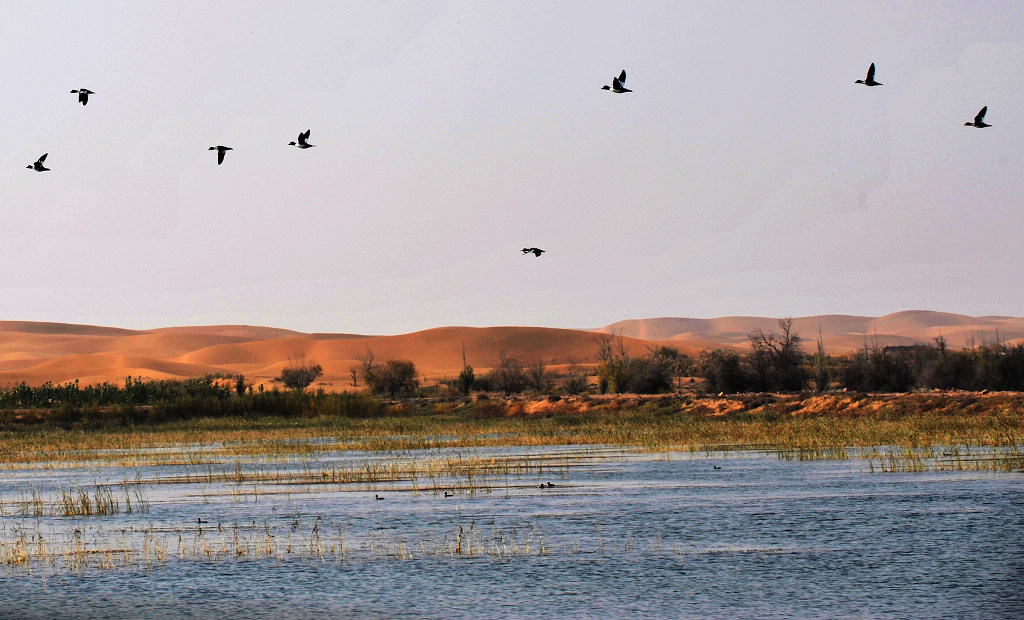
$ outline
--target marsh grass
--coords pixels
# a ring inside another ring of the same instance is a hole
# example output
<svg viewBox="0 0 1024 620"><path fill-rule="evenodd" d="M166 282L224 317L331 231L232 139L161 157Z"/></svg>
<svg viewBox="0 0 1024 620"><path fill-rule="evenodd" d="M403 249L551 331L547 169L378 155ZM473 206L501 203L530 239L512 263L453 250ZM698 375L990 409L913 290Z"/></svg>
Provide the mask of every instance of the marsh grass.
<svg viewBox="0 0 1024 620"><path fill-rule="evenodd" d="M909 394L905 395L828 395L815 397L756 395L722 399L662 396L655 398L564 399L554 404L537 401L495 400L449 403L438 410L435 402L409 403L400 416L368 417L321 416L312 418L283 416L199 418L128 429L106 428L92 431L30 428L0 433L0 467L76 467L82 464L134 466L212 463L232 458L258 456L267 462L337 451L389 451L467 447L579 445L620 445L652 450L687 450L699 452L739 449L770 449L789 453L795 458L842 458L843 449L853 446L1018 446L1024 436L1024 395L1018 394ZM535 414L524 413L539 404L547 406Z"/></svg>

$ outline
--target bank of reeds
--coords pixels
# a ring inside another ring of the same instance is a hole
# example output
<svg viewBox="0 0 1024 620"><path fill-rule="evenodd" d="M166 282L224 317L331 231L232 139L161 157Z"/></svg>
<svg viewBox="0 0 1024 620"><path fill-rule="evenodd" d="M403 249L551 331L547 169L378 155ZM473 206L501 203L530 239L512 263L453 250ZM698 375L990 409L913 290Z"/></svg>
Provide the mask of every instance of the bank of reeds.
<svg viewBox="0 0 1024 620"><path fill-rule="evenodd" d="M322 408L310 415L272 414L196 417L135 425L102 424L95 428L64 428L47 423L7 425L0 433L0 467L42 463L46 468L68 466L88 460L127 465L190 463L251 455L272 459L324 451L357 450L377 451L476 446L616 445L658 450L718 451L736 449L776 450L802 459L830 455L838 459L845 448L860 446L930 447L935 446L1020 446L1024 440L1024 393L929 393L925 394L833 394L814 396L755 394L718 398L698 398L691 395L647 397L476 400L387 402L360 395L321 402ZM357 415L343 408L343 401L359 410Z"/></svg>

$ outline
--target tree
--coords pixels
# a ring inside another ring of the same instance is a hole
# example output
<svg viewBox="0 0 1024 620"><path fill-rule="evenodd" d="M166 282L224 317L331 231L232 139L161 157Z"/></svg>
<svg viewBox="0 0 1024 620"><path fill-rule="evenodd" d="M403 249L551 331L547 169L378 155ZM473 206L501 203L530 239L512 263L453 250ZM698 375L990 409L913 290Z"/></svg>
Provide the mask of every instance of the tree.
<svg viewBox="0 0 1024 620"><path fill-rule="evenodd" d="M282 383L287 387L299 391L303 390L323 374L322 367L318 364L314 364L305 360L304 353L290 359L289 366L281 370L281 376L274 380Z"/></svg>
<svg viewBox="0 0 1024 620"><path fill-rule="evenodd" d="M575 359L570 359L562 385L563 389L569 394L574 395L586 392L588 386L586 373L584 367Z"/></svg>
<svg viewBox="0 0 1024 620"><path fill-rule="evenodd" d="M539 393L544 394L551 392L554 387L554 381L551 375L547 370L545 365L542 360L537 359L530 363L525 372L527 382L532 389Z"/></svg>
<svg viewBox="0 0 1024 620"><path fill-rule="evenodd" d="M414 363L408 360L393 360L388 360L382 365L372 364L368 370L364 370L363 378L373 393L386 393L392 398L401 393L412 394L419 386L419 382L416 378L416 371Z"/></svg>
<svg viewBox="0 0 1024 620"><path fill-rule="evenodd" d="M770 331L766 334L759 328L748 334L753 351L751 360L761 390L778 389L784 391L797 391L802 389L806 376L802 363L803 359L800 343L802 339L793 329L793 318L784 318L777 321L781 334Z"/></svg>
<svg viewBox="0 0 1024 620"><path fill-rule="evenodd" d="M468 395L473 386L476 381L472 366L465 364L463 369L457 379L456 384L457 387L463 394Z"/></svg>

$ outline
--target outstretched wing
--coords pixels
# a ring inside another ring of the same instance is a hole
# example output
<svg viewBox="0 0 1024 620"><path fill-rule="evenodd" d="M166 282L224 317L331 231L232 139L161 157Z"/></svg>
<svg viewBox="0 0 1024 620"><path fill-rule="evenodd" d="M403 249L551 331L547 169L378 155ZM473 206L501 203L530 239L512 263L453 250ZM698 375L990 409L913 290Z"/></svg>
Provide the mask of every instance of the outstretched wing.
<svg viewBox="0 0 1024 620"><path fill-rule="evenodd" d="M299 141L301 144L305 144L309 138L311 133L311 130L307 129L308 130L304 132L299 134Z"/></svg>
<svg viewBox="0 0 1024 620"><path fill-rule="evenodd" d="M39 157L37 161L40 163L44 162L47 157L48 153L44 153L43 155Z"/></svg>
<svg viewBox="0 0 1024 620"><path fill-rule="evenodd" d="M621 83L618 78L613 78L612 83L613 81L613 89L618 90L622 90L622 86Z"/></svg>
<svg viewBox="0 0 1024 620"><path fill-rule="evenodd" d="M871 63L868 70L866 78L867 83L868 82L873 81L875 73L875 64Z"/></svg>
<svg viewBox="0 0 1024 620"><path fill-rule="evenodd" d="M982 123L987 112L987 106L984 106L979 112L975 118L975 123Z"/></svg>
<svg viewBox="0 0 1024 620"><path fill-rule="evenodd" d="M218 165L222 164L222 163L224 159L226 150L218 148L217 150L218 152Z"/></svg>
<svg viewBox="0 0 1024 620"><path fill-rule="evenodd" d="M620 83L625 83L626 81L626 71L624 70L623 69L618 78L618 79Z"/></svg>

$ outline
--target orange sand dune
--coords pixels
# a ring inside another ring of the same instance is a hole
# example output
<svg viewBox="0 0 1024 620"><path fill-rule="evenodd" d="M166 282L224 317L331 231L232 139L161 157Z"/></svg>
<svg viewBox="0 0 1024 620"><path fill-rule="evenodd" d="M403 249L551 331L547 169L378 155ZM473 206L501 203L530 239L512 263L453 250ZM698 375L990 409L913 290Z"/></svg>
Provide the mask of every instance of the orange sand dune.
<svg viewBox="0 0 1024 620"><path fill-rule="evenodd" d="M707 319L667 318L622 321L594 331L529 327L444 327L394 336L319 333L309 334L268 327L238 325L182 327L136 330L55 323L0 321L0 387L24 381L32 385L78 380L83 384L109 382L122 383L127 376L149 379L187 378L211 373L244 374L250 382L270 386L283 367L300 358L322 365L324 374L319 384L331 390L351 389L351 369L358 368L369 350L379 362L392 358L411 359L427 380L459 374L464 358L480 373L498 365L503 354L526 363L538 360L553 368L573 362L595 362L599 332L621 334L623 346L632 354L643 354L648 347L671 346L693 356L706 349L749 346L747 336L753 329L777 330L775 318L738 316ZM1024 342L1024 317L973 317L936 312L910 311L879 317L830 315L795 318L794 328L805 338L805 350L813 350L820 329L827 351L844 354L871 345L903 345L932 342L940 335L954 348L998 341Z"/></svg>
<svg viewBox="0 0 1024 620"><path fill-rule="evenodd" d="M251 383L270 385L281 369L301 358L321 365L325 372L319 383L329 389L345 389L351 385L351 370L359 367L370 350L378 362L392 358L411 359L427 380L459 374L464 352L466 361L482 372L499 364L502 353L528 363L538 359L549 365L562 365L573 361L592 362L596 356L598 335L590 331L526 327L497 327L485 328L447 327L394 336L365 336L349 334L304 334L288 330L243 326L213 326L164 328L142 331L56 324L0 323L0 385L11 385L22 381L34 385L50 381L57 383L78 380L84 384L104 382L122 383L127 376L149 379L185 378L213 373L244 374ZM647 346L670 345L695 355L700 349L690 343L649 341L624 337L623 346L634 354L645 352Z"/></svg>

